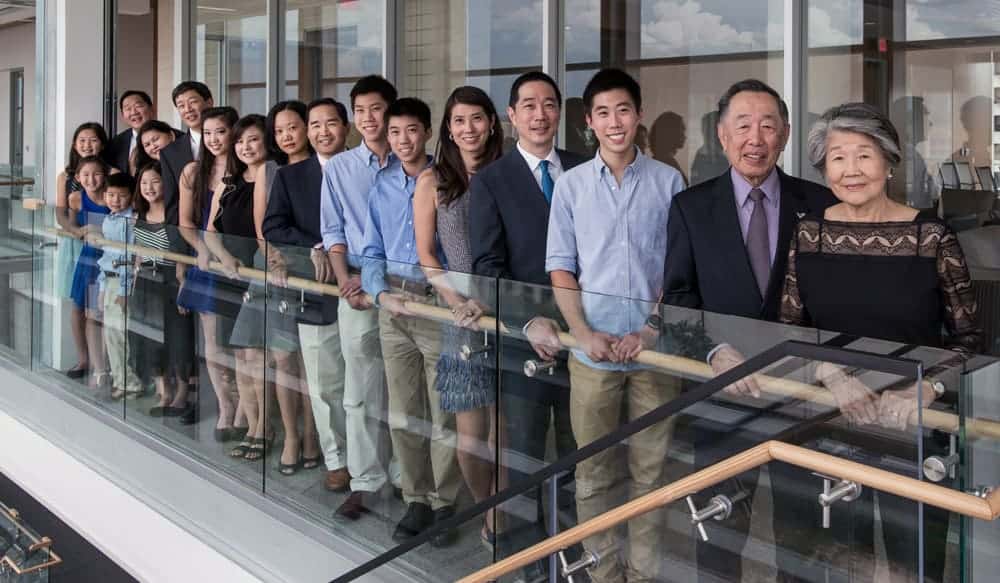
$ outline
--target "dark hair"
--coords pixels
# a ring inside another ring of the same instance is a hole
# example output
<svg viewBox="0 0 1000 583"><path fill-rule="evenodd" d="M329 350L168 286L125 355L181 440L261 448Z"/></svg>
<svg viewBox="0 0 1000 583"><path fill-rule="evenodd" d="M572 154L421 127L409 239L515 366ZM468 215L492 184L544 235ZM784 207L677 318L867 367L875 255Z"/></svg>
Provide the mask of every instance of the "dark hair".
<svg viewBox="0 0 1000 583"><path fill-rule="evenodd" d="M494 104L482 89L472 86L463 86L455 89L446 102L435 157L435 170L438 181L438 199L440 203L447 205L460 198L469 188L468 170L476 171L502 156L503 129ZM458 104L480 106L491 119L491 130L482 155L476 162L476 167L466 170L459 148L451 137L449 126L453 108Z"/></svg>
<svg viewBox="0 0 1000 583"><path fill-rule="evenodd" d="M430 109L426 103L420 99L407 97L409 98L400 98L389 106L386 112L385 117L387 123L390 118L395 117L407 116L416 118L422 123L425 129L431 129L431 113Z"/></svg>
<svg viewBox="0 0 1000 583"><path fill-rule="evenodd" d="M787 105L783 100L777 91L764 82L757 79L748 79L738 82L729 87L719 100L718 105L719 122L721 123L734 97L741 92L750 92L765 93L774 98L777 103L780 115L784 123L787 125L789 121L789 113Z"/></svg>
<svg viewBox="0 0 1000 583"><path fill-rule="evenodd" d="M522 85L531 82L543 82L549 84L553 89L558 103L562 106L562 95L560 90L554 79L546 73L539 71L531 71L521 75L515 79L511 87L508 106L514 109L519 99L519 91Z"/></svg>
<svg viewBox="0 0 1000 583"><path fill-rule="evenodd" d="M641 88L633 77L623 70L612 68L607 68L599 71L590 79L585 88L582 96L587 114L591 112L594 98L597 94L618 89L625 90L630 96L637 111L642 108Z"/></svg>
<svg viewBox="0 0 1000 583"><path fill-rule="evenodd" d="M75 174L80 171L86 164L94 164L98 165L100 170L107 176L110 172L111 166L101 156L89 156L80 158L74 171Z"/></svg>
<svg viewBox="0 0 1000 583"><path fill-rule="evenodd" d="M135 166L137 169L145 166L151 162L156 162L146 152L142 144L142 138L147 132L155 131L173 136L173 129L167 124L158 120L149 120L142 125L137 133L137 146L134 151L135 161Z"/></svg>
<svg viewBox="0 0 1000 583"><path fill-rule="evenodd" d="M143 175L147 172L153 171L162 177L162 169L160 163L154 160L138 169L136 174L134 191L132 200L134 209L137 215L140 220L145 220L150 208L149 202L141 195L141 180Z"/></svg>
<svg viewBox="0 0 1000 583"><path fill-rule="evenodd" d="M207 149L203 138L200 145L200 152L197 164L197 169L192 188L193 206L196 212L200 213L204 202L202 197L208 195L209 181L215 160L215 156ZM219 117L231 130L239 120L239 114L234 108L227 106L208 108L202 112L202 122Z"/></svg>
<svg viewBox="0 0 1000 583"><path fill-rule="evenodd" d="M304 126L307 126L308 118L308 111L306 106L303 102L296 100L280 101L272 107L267 114L265 134L269 157L282 166L288 164L288 156L280 147L277 143L275 135L276 116L283 111L289 111L293 112L299 116ZM310 155L314 152L311 145L306 139L306 148Z"/></svg>
<svg viewBox="0 0 1000 583"><path fill-rule="evenodd" d="M351 90L350 95L350 100L351 108L353 109L356 97L363 94L377 93L390 105L397 99L398 95L396 88L387 80L383 77L378 75L368 75L357 81Z"/></svg>
<svg viewBox="0 0 1000 583"><path fill-rule="evenodd" d="M228 184L237 184L242 178L248 167L237 155L235 150L236 144L242 137L246 131L252 128L257 128L261 133L262 137L266 140L267 128L265 117L259 114L248 114L237 121L233 128L233 133L228 152L226 168L226 176L223 180ZM265 160L269 159L265 152Z"/></svg>
<svg viewBox="0 0 1000 583"><path fill-rule="evenodd" d="M129 174L122 172L107 175L106 182L106 188L121 188L126 190L131 198L135 186L135 182Z"/></svg>
<svg viewBox="0 0 1000 583"><path fill-rule="evenodd" d="M124 102L127 98L134 96L139 96L148 106L152 107L153 104L150 95L144 91L138 90L126 90L122 95L119 100L119 111L123 110Z"/></svg>
<svg viewBox="0 0 1000 583"><path fill-rule="evenodd" d="M306 112L306 118L307 124L309 115L313 109L322 106L330 106L334 107L342 121L346 126L349 122L346 106L340 102L332 98L327 97L323 97L313 100L308 104Z"/></svg>
<svg viewBox="0 0 1000 583"><path fill-rule="evenodd" d="M64 170L68 178L76 174L77 169L84 158L75 150L75 143L80 133L87 130L93 131L101 144L101 151L105 150L108 143L108 138L105 130L102 125L96 122L85 122L77 127L73 134L67 164Z"/></svg>
<svg viewBox="0 0 1000 583"><path fill-rule="evenodd" d="M172 90L172 103L176 104L177 98L184 93L191 91L194 91L200 95L203 99L207 101L212 99L212 94L209 88L203 83L197 81L189 80L180 83Z"/></svg>

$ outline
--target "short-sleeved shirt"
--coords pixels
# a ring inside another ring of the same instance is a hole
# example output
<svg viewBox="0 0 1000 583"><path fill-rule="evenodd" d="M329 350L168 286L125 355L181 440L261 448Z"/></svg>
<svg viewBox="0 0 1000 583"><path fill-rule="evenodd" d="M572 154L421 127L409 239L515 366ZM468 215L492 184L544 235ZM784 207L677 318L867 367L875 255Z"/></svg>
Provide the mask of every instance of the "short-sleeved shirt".
<svg viewBox="0 0 1000 583"><path fill-rule="evenodd" d="M593 330L621 336L640 330L661 296L667 237L667 220L672 197L685 188L683 178L676 169L637 152L636 158L626 169L620 186L598 152L593 160L565 172L556 183L549 223L546 256L546 272L561 270L575 274L583 292L582 303L585 317ZM641 368L638 364L594 363L580 351L573 351L577 358L591 367L610 370L631 370Z"/></svg>

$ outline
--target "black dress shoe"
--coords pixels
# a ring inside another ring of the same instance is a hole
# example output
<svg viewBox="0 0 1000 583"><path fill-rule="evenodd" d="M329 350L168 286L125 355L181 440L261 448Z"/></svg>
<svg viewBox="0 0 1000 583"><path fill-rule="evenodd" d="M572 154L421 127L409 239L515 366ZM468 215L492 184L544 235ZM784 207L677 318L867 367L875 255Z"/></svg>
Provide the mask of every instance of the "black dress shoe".
<svg viewBox="0 0 1000 583"><path fill-rule="evenodd" d="M454 528L450 528L432 538L431 545L439 548L453 545L458 540L458 531ZM445 506L434 511L434 523L436 524L444 521L454 516L455 510L453 506Z"/></svg>
<svg viewBox="0 0 1000 583"><path fill-rule="evenodd" d="M365 514L369 513L371 510L364 505L364 492L360 491L353 491L336 511L334 517L335 520L355 521L361 518Z"/></svg>
<svg viewBox="0 0 1000 583"><path fill-rule="evenodd" d="M406 513L397 526L392 537L395 542L400 544L419 534L434 523L435 512L427 504L414 502L409 505Z"/></svg>
<svg viewBox="0 0 1000 583"><path fill-rule="evenodd" d="M199 422L199 414L198 407L194 405L189 405L186 411L181 415L178 418L179 423L183 425L193 425Z"/></svg>

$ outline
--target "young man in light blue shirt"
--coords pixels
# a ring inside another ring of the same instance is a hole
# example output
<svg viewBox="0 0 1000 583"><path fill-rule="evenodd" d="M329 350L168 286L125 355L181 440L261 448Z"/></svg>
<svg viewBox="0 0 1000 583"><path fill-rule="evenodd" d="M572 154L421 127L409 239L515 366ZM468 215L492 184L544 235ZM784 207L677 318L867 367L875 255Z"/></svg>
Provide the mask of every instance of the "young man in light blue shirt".
<svg viewBox="0 0 1000 583"><path fill-rule="evenodd" d="M657 339L661 320L654 315L662 289L662 266L666 253L666 226L671 197L685 187L679 171L643 155L634 144L641 117L641 95L638 83L624 71L608 69L596 73L584 91L586 120L600 144L596 157L564 173L556 183L547 237L546 264L558 305L579 347L570 355L570 410L575 439L581 447L615 430L621 422L623 405L630 421L663 405L679 394L680 381L632 362L639 352ZM635 499L662 485L671 432L671 424L665 420L629 438L626 475L621 477L619 451L613 447L576 464L578 520L585 521L615 507L613 487L622 483L629 484L628 499ZM590 574L594 582L657 580L663 514L654 512L629 521L628 540L621 557L606 557ZM589 551L599 553L614 545L615 534L608 532L587 539L584 544Z"/></svg>
<svg viewBox="0 0 1000 583"><path fill-rule="evenodd" d="M389 423L394 453L400 467L403 498L408 505L407 512L394 530L393 539L402 542L433 525L436 515L451 516L462 484L456 457L455 415L441 409L435 384L437 364L440 356L441 330L439 325L423 318L413 317L403 302L428 302L430 286L419 264L414 226L413 198L418 177L433 161L426 153L426 144L432 134L430 109L423 101L404 97L391 105L386 115L389 143L397 161L379 173L371 192L366 226L362 278L363 288L380 307L379 326L388 386ZM453 537L449 534L432 539L432 545L449 544Z"/></svg>
<svg viewBox="0 0 1000 583"><path fill-rule="evenodd" d="M383 78L374 75L361 78L351 90L351 101L355 125L364 139L359 146L334 156L324 165L320 202L320 229L323 247L327 252L341 295L337 315L345 371L343 400L347 441L348 469L360 468L364 475L350 476L350 488L357 492L377 492L386 482L382 460L386 455L381 444L387 442L381 429L386 385L378 332L378 314L371 306L361 288L360 271L369 194L378 172L392 163L393 159L386 137L384 113L397 97L395 88Z"/></svg>

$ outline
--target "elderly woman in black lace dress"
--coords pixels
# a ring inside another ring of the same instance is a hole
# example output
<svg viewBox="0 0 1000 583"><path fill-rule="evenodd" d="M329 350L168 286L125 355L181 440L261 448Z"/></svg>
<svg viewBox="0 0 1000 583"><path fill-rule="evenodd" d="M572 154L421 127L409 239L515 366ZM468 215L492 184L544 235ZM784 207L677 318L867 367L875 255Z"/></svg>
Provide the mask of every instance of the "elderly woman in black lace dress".
<svg viewBox="0 0 1000 583"><path fill-rule="evenodd" d="M950 366L929 368L919 386L913 382L878 392L869 388L849 370L826 362L816 366L816 379L831 391L846 420L852 425L877 424L885 428L905 430L919 402L925 407L954 386L963 356L978 349L981 335L975 324L976 305L965 260L955 233L932 213L922 212L890 199L887 187L901 158L899 136L889 120L876 109L864 103L850 103L829 109L809 132L808 144L810 160L840 201L821 216L804 217L797 226L790 251L781 312L783 322L864 337L883 339L910 345L950 348L958 351ZM918 570L917 503L879 492L878 498L886 548L894 580L908 579ZM873 530L869 492L841 527L851 531L832 536L829 548L851 543L851 552L821 558L826 565L844 562L844 567L854 573L860 568L853 555L861 544L863 555L872 550ZM924 506L925 581L942 580L948 515L938 508ZM887 441L885 455L915 460L914 452L891 452ZM939 446L929 437L924 440L925 455ZM819 558L814 545L804 556Z"/></svg>

